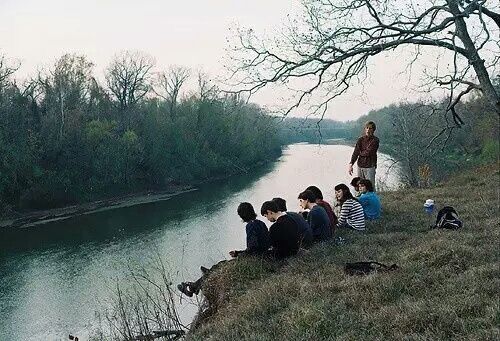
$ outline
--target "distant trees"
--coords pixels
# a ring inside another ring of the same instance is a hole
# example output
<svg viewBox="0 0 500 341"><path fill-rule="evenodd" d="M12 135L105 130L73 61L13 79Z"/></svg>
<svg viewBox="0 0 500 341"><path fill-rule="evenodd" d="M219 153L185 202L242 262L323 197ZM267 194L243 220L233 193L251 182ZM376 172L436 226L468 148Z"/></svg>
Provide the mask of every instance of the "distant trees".
<svg viewBox="0 0 500 341"><path fill-rule="evenodd" d="M382 151L388 154L400 165L403 183L412 186L420 186L445 179L451 171L484 163L497 162L499 153L499 128L498 117L486 96L479 93L458 106L457 109L466 114L464 122L459 128L454 122L443 115L448 105L448 101L411 102L391 105L371 112L357 121L351 135L358 136L365 121L372 120L377 123L377 134L380 138ZM500 91L500 79L496 78L493 83L496 89ZM424 174L423 170L428 170L431 174ZM423 179L428 175L431 179Z"/></svg>
<svg viewBox="0 0 500 341"><path fill-rule="evenodd" d="M200 88L180 95L189 73L187 69L173 68L164 73L165 88L153 91L155 70L153 58L135 52L124 52L116 57L107 69L105 84L101 84L93 75L93 63L83 56L65 54L49 69L32 78L20 83L14 77L18 65L0 57L0 215L24 208L47 208L140 191L165 188L173 184L186 184L225 174L241 172L273 155L279 155L281 148L274 119L263 112L259 107L220 93L210 84L207 77L202 79Z"/></svg>

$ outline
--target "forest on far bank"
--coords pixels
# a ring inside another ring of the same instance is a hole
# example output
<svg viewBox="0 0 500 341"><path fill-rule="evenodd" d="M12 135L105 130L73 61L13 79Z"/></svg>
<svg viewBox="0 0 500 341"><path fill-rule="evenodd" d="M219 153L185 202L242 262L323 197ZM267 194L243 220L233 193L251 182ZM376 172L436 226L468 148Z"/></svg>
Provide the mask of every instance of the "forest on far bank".
<svg viewBox="0 0 500 341"><path fill-rule="evenodd" d="M106 70L104 83L94 77L94 65L84 56L67 54L59 58L51 69L39 73L30 79L20 82L16 78L17 67L5 57L0 58L0 215L11 215L24 210L53 208L134 193L166 189L172 185L185 185L247 171L254 166L278 157L283 145L299 142L324 143L331 138L342 138L352 141L358 137L365 121L372 120L377 123L377 134L381 140L381 151L391 155L403 168L404 185L420 186L442 179L450 169L479 162L490 162L498 158L498 122L496 114L488 107L484 97L477 93L459 106L465 114L464 125L458 125L448 119L445 102L409 103L394 104L371 112L355 121L341 122L316 117L302 118L272 116L263 108L243 100L237 95L222 92L202 72L195 75L189 70L181 67L173 67L163 72L154 71L154 61L147 55L135 52L124 52L115 57ZM188 79L195 80L196 88L189 92L182 92ZM494 83L498 89L500 82L498 77Z"/></svg>

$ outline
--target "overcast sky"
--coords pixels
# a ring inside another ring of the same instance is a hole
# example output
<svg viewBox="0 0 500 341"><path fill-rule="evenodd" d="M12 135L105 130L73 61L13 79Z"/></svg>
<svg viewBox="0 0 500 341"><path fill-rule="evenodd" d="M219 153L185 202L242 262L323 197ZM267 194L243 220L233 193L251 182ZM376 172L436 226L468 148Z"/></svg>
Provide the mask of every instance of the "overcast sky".
<svg viewBox="0 0 500 341"><path fill-rule="evenodd" d="M20 61L22 65L17 77L27 77L41 67L50 67L56 59L65 53L76 53L85 55L95 64L96 76L101 75L115 53L125 50L140 50L155 57L159 69L172 65L180 65L196 69L202 69L212 75L223 73L226 40L232 36L228 29L237 25L251 28L258 33L271 34L280 28L288 15L298 14L298 2L294 0L175 0L78 0L0 0L0 53ZM355 119L373 109L413 97L416 80L410 80L402 62L405 58L404 54L380 56L370 62L370 77L364 82L364 86L351 89L346 95L332 103L326 118L341 120ZM279 96L265 89L252 100L260 104L270 106L279 105Z"/></svg>

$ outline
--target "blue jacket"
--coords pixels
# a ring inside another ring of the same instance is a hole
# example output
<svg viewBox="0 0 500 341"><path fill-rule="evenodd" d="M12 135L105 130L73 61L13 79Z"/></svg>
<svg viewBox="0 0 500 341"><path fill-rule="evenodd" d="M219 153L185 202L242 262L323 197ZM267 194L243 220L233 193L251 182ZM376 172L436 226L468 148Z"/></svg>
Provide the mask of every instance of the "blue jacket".
<svg viewBox="0 0 500 341"><path fill-rule="evenodd" d="M259 254L263 253L269 249L270 245L270 239L269 232L265 223L257 219L247 222L246 229L246 238L247 248L244 253L251 254Z"/></svg>
<svg viewBox="0 0 500 341"><path fill-rule="evenodd" d="M366 219L376 219L380 218L381 212L381 204L380 200L378 196L375 192L367 192L362 194L358 199L359 203L362 205Z"/></svg>
<svg viewBox="0 0 500 341"><path fill-rule="evenodd" d="M324 208L316 204L310 211L308 215L308 222L311 228L313 235L314 241L323 241L332 238L332 230L330 226L330 220L326 211Z"/></svg>

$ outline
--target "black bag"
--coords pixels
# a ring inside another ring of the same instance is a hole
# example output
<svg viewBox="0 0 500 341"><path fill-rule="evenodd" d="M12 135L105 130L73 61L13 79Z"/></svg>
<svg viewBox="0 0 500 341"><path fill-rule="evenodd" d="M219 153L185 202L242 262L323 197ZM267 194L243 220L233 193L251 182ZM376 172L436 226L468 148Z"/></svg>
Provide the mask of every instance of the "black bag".
<svg viewBox="0 0 500 341"><path fill-rule="evenodd" d="M451 229L455 230L462 227L463 225L462 221L459 218L458 214L454 208L450 206L445 206L438 212L436 222L434 228L438 228Z"/></svg>
<svg viewBox="0 0 500 341"><path fill-rule="evenodd" d="M362 262L346 263L344 268L344 272L348 275L367 275L373 272L386 271L392 271L400 268L395 264L388 266L384 264L372 261Z"/></svg>

